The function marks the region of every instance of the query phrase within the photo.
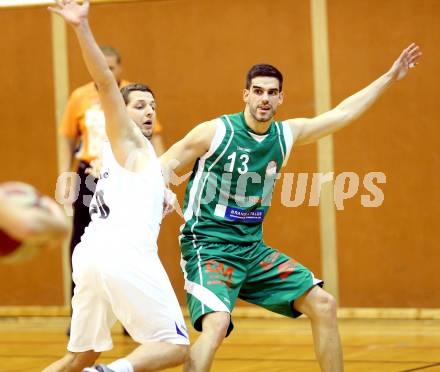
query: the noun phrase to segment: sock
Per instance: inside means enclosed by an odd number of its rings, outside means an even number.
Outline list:
[[[133,366],[132,365],[128,359],[122,358],[115,361],[108,365],[107,366],[107,367],[116,372],[134,372]]]

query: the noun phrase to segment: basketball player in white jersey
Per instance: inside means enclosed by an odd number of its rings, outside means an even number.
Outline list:
[[[149,141],[155,116],[155,103],[153,94],[149,88],[141,84],[128,85],[121,93],[101,51],[95,41],[88,24],[89,0],[84,1],[81,6],[73,0],[57,0],[58,7],[48,9],[61,16],[73,27],[79,42],[85,63],[97,87],[105,116],[106,130],[109,141],[103,149],[103,162],[99,181],[90,208],[92,219],[73,255],[73,276],[76,286],[72,303],[73,312],[68,354],[48,367],[45,371],[78,371],[93,364],[101,352],[112,348],[111,327],[118,318],[133,339],[142,344],[125,358],[120,359],[106,366],[98,365],[84,371],[146,371],[163,369],[183,363],[188,355],[188,337],[180,307],[166,273],[157,254],[157,238],[162,217],[165,187],[159,162]]]

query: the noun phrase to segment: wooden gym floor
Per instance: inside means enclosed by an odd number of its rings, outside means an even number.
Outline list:
[[[345,370],[349,372],[376,371],[424,371],[429,372],[440,371],[440,320],[341,319],[340,326],[344,348]],[[213,365],[213,372],[239,372],[316,371],[320,371],[314,356],[310,327],[307,319],[292,320],[279,318],[271,319],[239,318],[235,320],[235,330],[219,350]],[[10,372],[27,371],[41,371],[43,367],[64,354],[67,341],[65,331],[69,321],[68,317],[0,317],[0,371]],[[122,335],[119,327],[115,327],[113,334],[114,346],[113,350],[102,354],[100,360],[105,363],[120,357],[131,351],[137,345],[130,339]],[[191,339],[196,340],[196,333],[191,331]],[[182,371],[179,367],[167,371]]]

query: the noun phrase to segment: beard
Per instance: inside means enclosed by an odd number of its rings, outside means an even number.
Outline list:
[[[258,107],[254,108],[250,108],[249,113],[250,111],[251,116],[257,121],[262,123],[270,121],[275,115],[276,111],[272,108],[271,109],[267,111],[262,115],[258,113]]]

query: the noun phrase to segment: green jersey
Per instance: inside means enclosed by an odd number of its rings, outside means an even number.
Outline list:
[[[224,115],[216,120],[216,132],[212,141],[209,151],[197,160],[186,189],[184,208],[185,223],[181,228],[181,239],[225,243],[247,244],[262,240],[262,224],[271,203],[274,186],[281,167],[287,160],[293,143],[291,129],[287,123],[273,121],[264,135],[254,133],[246,124],[243,113],[230,115]]]

